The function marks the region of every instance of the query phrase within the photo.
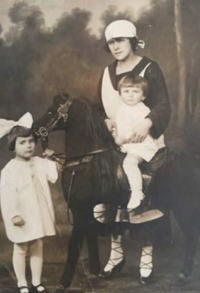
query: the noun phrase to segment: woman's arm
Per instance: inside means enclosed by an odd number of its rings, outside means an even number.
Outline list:
[[[101,118],[102,119],[103,119],[108,129],[111,133],[116,130],[116,123],[108,118],[107,116],[103,105],[101,91],[102,87],[102,83],[103,73],[98,84],[97,92],[95,100],[95,107]]]
[[[150,109],[152,111],[148,114],[147,118],[149,118],[152,122],[152,126],[150,130],[151,135],[155,138],[158,138],[165,130],[168,125],[171,113],[171,109],[169,99],[168,93],[166,85],[163,74],[159,67],[157,63],[153,62],[147,69],[144,76],[147,80],[149,85],[149,92],[148,96],[144,102]]]
[[[95,107],[98,112],[103,119],[105,120],[107,118],[104,108],[102,100],[101,89],[102,89],[102,85],[103,73],[100,79],[98,84],[97,91],[95,98],[95,102],[94,100]]]

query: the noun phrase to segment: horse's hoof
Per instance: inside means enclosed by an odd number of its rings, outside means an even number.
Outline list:
[[[180,284],[184,284],[188,279],[191,275],[192,271],[193,270],[189,268],[188,270],[188,268],[186,269],[181,270],[178,276],[178,283]]]
[[[97,277],[102,273],[100,271],[96,272],[91,271],[89,270],[90,275],[96,277]]]
[[[70,287],[72,282],[72,278],[66,278],[62,277],[60,280],[61,287],[65,288],[63,289]]]
[[[148,277],[140,276],[140,283],[144,285],[148,285],[148,284],[152,283],[153,279],[153,270]]]
[[[54,293],[65,293],[65,289],[62,285],[60,287],[59,285],[59,289],[58,287]]]
[[[183,272],[181,272],[180,274],[179,272],[178,279],[182,280],[186,280],[187,278]]]
[[[97,276],[99,275],[101,271],[100,262],[99,263],[89,264],[89,270],[90,274]]]
[[[177,282],[177,286],[178,285],[186,284],[185,283],[187,279],[187,276],[182,272],[180,272],[178,276],[177,280],[176,284]]]

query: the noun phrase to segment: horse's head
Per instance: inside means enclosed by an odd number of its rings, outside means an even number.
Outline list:
[[[83,97],[73,98],[67,94],[59,94],[53,98],[53,102],[44,115],[38,120],[34,124],[33,129],[37,137],[41,138],[43,148],[45,149],[47,147],[48,139],[48,134],[52,131],[61,130],[65,130],[66,144],[66,148],[70,154],[72,148],[75,153],[81,152],[81,153],[90,151],[99,148],[110,147],[114,142],[112,137],[108,131],[105,125],[104,120],[93,105],[89,101],[89,100]]]
[[[73,98],[67,94],[58,93],[60,94],[56,95],[53,99],[53,102],[44,115],[34,123],[33,128],[34,132],[37,137],[41,138],[43,145],[44,149],[47,144],[48,140],[48,134],[52,131],[65,129],[64,128],[68,118],[69,113],[69,109],[72,103]]]

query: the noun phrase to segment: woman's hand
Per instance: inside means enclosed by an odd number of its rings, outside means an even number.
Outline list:
[[[16,216],[12,218],[12,222],[14,226],[19,226],[19,227],[24,225],[25,223],[24,219],[20,216]]]
[[[153,125],[151,119],[147,118],[141,122],[137,124],[134,128],[130,137],[128,140],[129,142],[138,143],[139,143],[143,142],[145,138],[146,138],[149,133],[150,129],[152,126]]]

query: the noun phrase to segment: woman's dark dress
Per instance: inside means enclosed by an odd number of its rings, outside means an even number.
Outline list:
[[[145,105],[151,109],[151,113],[147,116],[152,120],[153,124],[151,130],[151,134],[154,138],[158,138],[162,134],[163,134],[169,122],[171,111],[167,88],[165,82],[162,72],[159,67],[157,63],[151,60],[144,56],[142,59],[131,72],[127,72],[116,76],[116,71],[117,61],[116,61],[108,66],[109,70],[110,78],[113,86],[117,91],[117,85],[120,79],[127,74],[133,72],[131,73],[135,75],[139,75],[141,71],[145,68],[147,64],[151,63],[147,68],[145,72],[144,77],[147,81],[149,85],[149,91],[147,96],[144,101]],[[102,102],[101,94],[102,82],[102,77],[98,87],[97,100],[98,98],[98,103],[102,112],[105,113]]]
[[[150,108],[151,111],[147,117],[151,119],[153,123],[153,125],[150,131],[152,137],[157,138],[164,133],[165,130],[168,125],[171,113],[171,110],[168,93],[163,74],[159,67],[157,63],[153,61],[146,57],[143,57],[139,63],[135,67],[131,72],[125,72],[125,73],[116,76],[116,72],[117,60],[108,66],[109,73],[111,82],[114,89],[117,90],[117,85],[120,79],[126,75],[130,73],[134,75],[139,75],[150,62],[150,65],[145,69],[144,77],[147,81],[149,86],[148,94],[144,102],[146,106]],[[148,229],[158,221],[153,221],[146,224],[146,223],[138,225],[133,225],[134,228],[131,231],[132,238],[144,236],[148,239],[152,239],[152,231],[155,231],[155,229]],[[101,91],[102,87],[103,74],[99,83],[97,97],[97,105],[100,112],[103,117],[106,118],[106,114],[103,106],[102,99]],[[168,225],[165,225],[165,235],[169,229]],[[121,234],[119,227],[118,225],[117,233]],[[163,229],[157,229],[160,231]],[[167,222],[169,223],[169,218]]]

